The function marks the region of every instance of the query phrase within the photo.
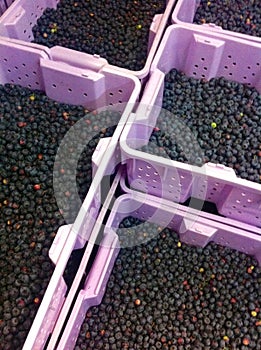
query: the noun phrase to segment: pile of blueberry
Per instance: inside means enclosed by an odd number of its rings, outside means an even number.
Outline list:
[[[136,71],[142,69],[146,63],[149,34],[149,29],[154,16],[164,12],[167,1],[147,0],[108,0],[104,1],[90,0],[61,0],[58,4],[56,9],[47,8],[39,19],[33,29],[34,38],[34,42],[50,47],[57,45],[64,47],[91,54],[97,54],[106,59],[110,64]]]
[[[16,85],[0,85],[0,193],[0,267],[1,271],[0,286],[0,349],[8,350],[21,349],[25,340],[42,299],[54,268],[48,254],[51,245],[58,229],[63,224],[73,222],[78,212],[74,206],[74,197],[68,192],[59,194],[64,196],[64,206],[59,208],[57,204],[53,186],[53,169],[57,150],[66,132],[82,118],[86,118],[89,128],[88,130],[96,135],[85,147],[79,159],[76,171],[76,179],[79,197],[83,200],[89,188],[92,178],[91,156],[100,138],[113,135],[113,127],[100,131],[101,118],[111,119],[119,113],[89,113],[84,107],[59,103],[48,98],[43,92],[35,91]],[[60,171],[61,183],[66,171],[61,167]],[[65,222],[64,216],[67,210],[66,218],[70,220]],[[65,210],[62,214],[59,209]]]
[[[212,243],[203,248],[188,245],[180,242],[179,237],[174,231],[168,228],[163,229],[155,224],[144,223],[134,217],[127,217],[121,222],[118,234],[126,239],[126,235],[140,237],[141,241],[146,237],[153,237],[148,242],[127,248],[122,248],[117,258],[101,304],[88,310],[74,350],[92,349],[113,350],[126,349],[133,350],[156,349],[177,350],[236,350],[261,349],[261,270],[254,258],[233,249]]]
[[[261,96],[255,88],[221,77],[208,80],[191,78],[173,68],[165,77],[165,81],[162,111],[158,119],[157,124],[151,135],[149,144],[141,149],[145,152],[165,157],[182,162],[200,166],[207,162],[218,163],[233,168],[238,176],[257,183],[261,183]]]
[[[261,9],[259,0],[201,0],[194,17],[194,23],[200,24],[209,23],[213,23],[220,26],[224,29],[232,31],[250,35],[260,37],[261,35]]]

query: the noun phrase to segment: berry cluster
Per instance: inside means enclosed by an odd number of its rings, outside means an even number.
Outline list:
[[[261,28],[260,24],[261,20],[261,9],[259,0],[230,0],[226,1],[222,0],[201,0],[194,17],[194,23],[200,24],[209,23],[213,23],[220,26],[224,29],[259,37],[261,36]]]
[[[196,247],[181,243],[177,234],[168,228],[164,229],[156,225],[142,222],[132,217],[127,217],[121,222],[118,234],[125,239],[127,235],[136,237],[141,236],[140,241],[144,240],[144,232],[152,239],[148,242],[132,247],[121,249],[108,282],[107,288],[101,304],[88,310],[74,350],[90,349],[103,350],[135,349],[198,350],[230,349],[234,350],[261,349],[261,303],[260,284],[261,270],[254,258],[230,248],[211,243],[204,248]]]
[[[218,163],[233,168],[239,177],[261,184],[261,96],[255,88],[220,77],[208,81],[187,76],[174,68],[166,75],[165,80],[163,103],[163,110],[157,122],[157,126],[152,133],[149,144],[142,148],[143,151],[165,157],[182,162],[200,166],[207,162]]]
[[[36,314],[53,271],[54,267],[48,256],[48,252],[59,227],[66,223],[58,207],[53,187],[53,168],[58,147],[67,131],[79,120],[84,117],[88,121],[89,131],[96,135],[85,147],[80,157],[76,171],[76,180],[81,200],[85,197],[91,183],[92,177],[91,156],[100,138],[113,135],[113,127],[100,131],[99,124],[104,117],[107,123],[119,113],[114,112],[90,113],[83,107],[59,103],[47,97],[43,92],[35,91],[15,85],[0,85],[0,182],[1,186],[0,197],[0,266],[1,270],[0,289],[0,349],[6,350],[21,349]],[[63,209],[67,219],[73,222],[78,212],[74,206],[75,199],[69,192],[59,194],[65,197]],[[63,168],[59,169],[61,181],[65,175]],[[69,276],[71,271],[69,267],[66,276],[70,280]]]
[[[97,54],[106,59],[111,64],[136,71],[142,69],[146,62],[148,45],[149,31],[153,18],[156,14],[163,13],[165,9],[166,1],[146,0],[141,1],[137,0],[126,0],[122,1],[112,0],[101,1],[93,0],[61,0],[58,4],[56,9],[47,8],[37,22],[33,29],[34,38],[34,42],[51,47],[57,45],[64,47],[91,54]]]

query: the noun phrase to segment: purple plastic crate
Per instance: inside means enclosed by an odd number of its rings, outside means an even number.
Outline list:
[[[116,109],[121,112],[121,118],[117,127],[107,146],[106,155],[98,157],[94,155],[93,161],[95,165],[99,164],[99,170],[95,168],[93,182],[76,219],[72,225],[61,226],[49,252],[49,256],[56,266],[24,346],[23,350],[39,350],[44,348],[46,341],[54,326],[64,301],[67,287],[62,276],[72,250],[83,247],[90,234],[91,230],[95,223],[101,203],[100,183],[103,177],[113,171],[111,159],[115,159],[116,147],[123,127],[140,93],[140,82],[136,77],[117,71],[104,60],[98,57],[77,53],[77,59],[74,60],[75,51],[59,48],[42,50],[38,47],[28,47],[1,37],[0,42],[0,84],[8,83],[19,84],[23,86],[44,91],[49,97],[61,102],[83,105],[88,109],[96,109],[104,106],[116,104]],[[62,58],[68,56],[65,62]],[[119,98],[123,102],[128,103],[119,103]]]
[[[105,285],[113,266],[119,246],[116,232],[121,221],[126,217],[130,215],[142,220],[146,220],[159,225],[163,228],[168,226],[179,234],[181,241],[191,245],[203,247],[212,242],[226,246],[254,256],[261,265],[261,230],[254,227],[248,226],[249,230],[242,229],[239,221],[236,227],[218,221],[214,221],[209,218],[214,216],[205,213],[205,217],[201,216],[202,212],[171,202],[148,195],[135,192],[131,192],[121,196],[115,202],[105,227],[104,234],[104,240],[100,249],[100,254],[97,258],[87,279],[84,288],[79,293],[70,316],[56,350],[73,350],[87,311],[92,306],[100,303],[105,291]],[[230,223],[235,223],[232,219]]]
[[[225,30],[221,27],[212,23],[206,23],[202,25],[195,24],[193,23],[194,17],[198,7],[200,4],[201,0],[178,0],[176,5],[172,14],[172,24],[182,24],[190,26],[192,29],[196,29],[199,26],[201,26],[207,30],[213,30],[218,32],[222,31],[223,34],[227,34],[235,36],[239,38],[256,41],[261,42],[261,38],[229,30]]]
[[[261,226],[261,185],[237,177],[233,169],[218,164],[208,163],[201,167],[193,166],[139,151],[137,148],[147,144],[152,130],[155,126],[162,104],[165,75],[173,68],[183,71],[186,75],[201,78],[209,79],[222,76],[226,78],[251,85],[261,92],[261,43],[253,42],[214,32],[206,32],[198,27],[196,30],[182,25],[171,25],[166,32],[152,64],[150,77],[146,85],[138,108],[135,113],[131,115],[121,137],[121,145],[123,162],[127,164],[127,170],[128,182],[132,188],[177,202],[184,203],[188,198],[193,197],[215,203],[220,214],[252,225]]]
[[[5,12],[7,8],[6,3],[4,0],[0,0],[0,16]]]
[[[6,11],[4,15],[0,19],[0,35],[5,37],[22,40],[22,41],[29,42],[33,39],[32,27],[36,24],[38,18],[40,18],[46,8],[56,8],[60,0],[16,0],[12,7]],[[166,0],[166,8],[164,13],[156,15],[151,23],[150,32],[148,40],[147,60],[145,65],[140,71],[133,71],[119,67],[116,68],[121,72],[126,73],[132,73],[140,79],[144,79],[148,75],[151,63],[164,32],[165,29],[168,24],[169,16],[170,18],[176,0]]]

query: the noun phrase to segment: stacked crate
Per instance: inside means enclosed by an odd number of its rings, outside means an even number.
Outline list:
[[[33,39],[32,28],[46,7],[56,8],[59,1],[39,1],[17,0],[0,18],[2,83],[19,84],[44,91],[54,100],[82,105],[94,110],[110,105],[121,112],[121,119],[112,137],[101,140],[93,157],[93,183],[74,223],[60,228],[48,255],[56,266],[33,324],[28,334],[23,350],[74,349],[85,316],[92,306],[100,304],[118,254],[121,248],[117,231],[122,220],[129,216],[156,224],[163,228],[168,227],[179,234],[181,244],[204,247],[213,242],[245,253],[255,257],[259,265],[261,260],[260,217],[261,184],[238,178],[233,169],[220,164],[207,163],[202,166],[191,165],[147,153],[140,148],[148,145],[151,133],[157,129],[158,117],[172,118],[171,114],[162,111],[165,76],[174,68],[193,78],[208,80],[222,76],[228,79],[254,87],[261,93],[261,43],[259,38],[220,29],[211,24],[202,26],[191,24],[200,1],[179,0],[174,9],[174,1],[166,1],[166,12],[156,16],[151,25],[148,41],[148,55],[145,67],[137,72],[111,65],[102,58],[59,47],[49,49],[42,45],[29,43]],[[63,278],[63,273],[72,251],[85,246],[84,251],[76,274],[69,291]],[[201,211],[204,200],[216,205],[218,216]],[[102,182],[105,176],[114,174],[113,182],[103,187]],[[97,251],[87,276],[86,269],[96,245]],[[192,208],[191,198],[198,200],[200,204],[198,210]],[[85,95],[86,85],[93,90],[93,96]],[[163,36],[170,14],[174,24],[169,26]]]

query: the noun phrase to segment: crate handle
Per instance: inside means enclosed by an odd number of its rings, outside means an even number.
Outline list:
[[[85,53],[78,52],[74,50],[66,48],[59,46],[55,46],[50,49],[50,56],[51,60],[59,62],[66,63],[72,66],[77,68],[88,69],[93,71],[98,72],[105,66],[108,65],[108,61],[106,59],[102,58],[98,55],[93,55]]]

